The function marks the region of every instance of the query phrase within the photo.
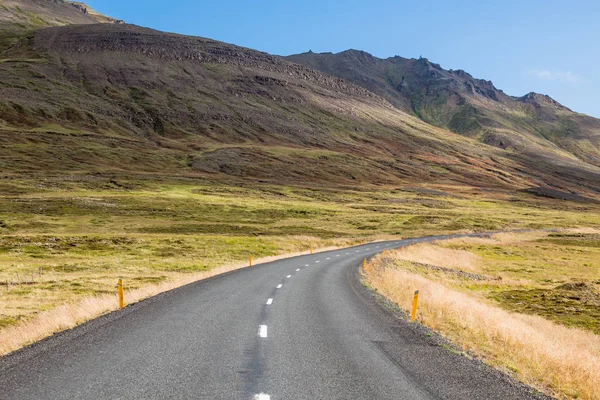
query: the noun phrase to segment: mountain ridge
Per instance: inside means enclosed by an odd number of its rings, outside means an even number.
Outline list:
[[[83,2],[78,1],[60,0],[3,0],[0,3],[0,27],[8,25],[15,25],[22,28],[38,28],[48,26],[58,26],[72,24],[86,24],[103,23],[122,24],[124,21],[104,15],[96,11]]]
[[[356,82],[265,53],[209,39],[162,32],[133,25],[92,23],[38,28],[23,27],[4,30],[0,42],[0,164],[6,174],[54,173],[67,174],[109,173],[114,174],[154,173],[265,181],[281,184],[340,185],[402,185],[427,182],[451,183],[510,191],[546,187],[595,199],[600,198],[600,169],[543,138],[527,137],[522,146],[516,146],[499,133],[489,132],[486,141],[452,132],[430,124],[405,111],[381,95]],[[417,72],[439,77],[449,73],[422,59]],[[483,99],[490,82],[476,81],[472,91]],[[536,112],[542,115],[548,111],[544,107]]]
[[[287,59],[344,79],[367,88],[385,98],[398,108],[414,115],[428,123],[500,147],[512,147],[519,151],[524,151],[530,141],[545,146],[557,146],[594,165],[600,165],[600,120],[571,110],[549,96],[532,92],[520,97],[510,96],[494,86],[489,80],[475,78],[463,70],[447,70],[425,58],[409,59],[398,56],[381,59],[361,50],[348,50],[338,53],[316,53],[310,52],[284,57]]]
[[[279,56],[286,59],[292,59],[299,57],[312,55],[319,56],[344,56],[350,54],[360,55],[365,58],[371,58],[375,60],[390,61],[400,60],[404,62],[414,61],[417,62],[422,62],[429,65],[438,70],[443,71],[460,76],[470,78],[482,84],[515,100],[526,100],[547,101],[559,107],[572,111],[573,110],[554,99],[550,95],[536,92],[529,92],[522,96],[505,94],[503,90],[496,87],[491,80],[476,78],[471,74],[463,69],[451,69],[445,70],[440,64],[433,62],[426,57],[412,58],[406,58],[398,55],[382,58],[375,56],[363,50],[352,48],[338,52],[314,52],[311,50],[303,53],[293,54],[286,56]],[[498,99],[493,93],[487,93],[492,98]]]

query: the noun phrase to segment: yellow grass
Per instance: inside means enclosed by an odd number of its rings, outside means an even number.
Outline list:
[[[458,246],[463,244],[474,245],[491,245],[504,246],[519,242],[532,240],[546,236],[548,234],[543,231],[531,231],[533,232],[515,233],[500,233],[494,234],[489,237],[465,237],[447,240],[440,242],[448,246]],[[568,229],[563,231],[569,231]]]
[[[115,287],[115,294],[91,297],[85,298],[75,303],[65,304],[48,311],[40,313],[33,318],[19,324],[8,327],[0,331],[0,356],[5,355],[54,334],[74,327],[89,320],[115,310],[118,308],[117,292]],[[185,276],[155,285],[150,285],[130,291],[126,289],[127,282],[124,282],[126,304],[131,304],[164,292],[201,280],[231,271],[248,267],[247,263],[238,262],[225,265],[206,271]],[[253,265],[269,262],[284,258],[307,254],[307,252],[298,252],[261,258],[253,260]],[[328,247],[315,250],[317,252],[333,250],[338,247]]]
[[[459,269],[471,272],[477,271],[480,260],[478,256],[468,251],[458,250],[440,247],[429,244],[418,244],[406,247],[395,251],[394,256],[396,259],[422,263],[450,268]]]
[[[592,333],[559,325],[539,317],[507,312],[480,299],[453,289],[443,284],[413,273],[393,268],[383,268],[382,257],[377,257],[367,274],[368,282],[381,293],[408,311],[410,307],[414,290],[420,289],[419,320],[423,323],[459,345],[471,354],[477,355],[490,364],[515,374],[520,379],[548,393],[575,399],[600,399],[600,338]]]

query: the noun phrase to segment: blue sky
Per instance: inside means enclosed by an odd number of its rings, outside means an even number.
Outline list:
[[[447,69],[463,69],[478,78],[489,80],[510,95],[520,96],[532,91],[547,94],[576,111],[600,118],[600,0],[505,0],[501,1],[447,0],[414,1],[394,0],[319,0],[294,1],[278,0],[249,1],[245,0],[200,1],[186,0],[87,0],[90,6],[101,12],[128,22],[161,30],[206,37],[279,55],[287,55],[311,50],[317,52],[338,52],[351,48],[363,50],[383,58],[398,55],[409,58],[423,56]]]

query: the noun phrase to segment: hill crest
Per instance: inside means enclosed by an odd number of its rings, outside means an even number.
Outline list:
[[[533,144],[548,147],[558,147],[587,162],[600,166],[600,120],[592,117],[574,112],[547,95],[532,93],[519,97],[509,96],[488,80],[478,79],[463,70],[447,70],[425,58],[409,59],[398,56],[382,59],[363,51],[347,50],[339,53],[303,53],[286,57],[290,60],[360,85],[385,98],[396,107],[419,118],[427,123],[480,141],[484,143],[521,152]]]
[[[0,4],[0,28],[4,25],[10,25],[14,28],[38,28],[48,26],[57,26],[73,24],[85,24],[104,23],[119,24],[124,23],[124,21],[104,15],[94,10],[86,4],[78,1],[60,0],[3,0]]]

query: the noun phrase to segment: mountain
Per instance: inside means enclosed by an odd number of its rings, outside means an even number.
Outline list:
[[[0,29],[13,25],[19,27],[40,28],[38,27],[76,24],[115,23],[123,23],[123,21],[119,20],[100,14],[88,6],[84,3],[64,0],[2,0],[0,3]]]
[[[380,59],[362,51],[349,50],[337,54],[309,52],[285,57],[289,60],[357,84],[385,98],[398,108],[414,115],[428,123],[478,140],[484,143],[503,148],[511,148],[518,152],[539,151],[539,147],[551,150],[557,147],[589,163],[600,166],[600,120],[574,112],[547,96],[534,93],[530,93],[522,97],[513,97],[496,88],[491,81],[476,79],[463,70],[446,70],[424,58],[416,59],[407,59],[398,56],[386,59]]]
[[[72,18],[88,18],[90,14],[71,14],[79,9],[66,1],[19,1],[31,7],[43,7],[43,21],[63,22],[70,19],[78,23],[41,28],[4,19],[11,27],[0,31],[0,167],[5,175],[135,174],[142,173],[267,181],[284,184],[323,185],[412,185],[428,182],[461,184],[500,190],[535,190],[542,193],[578,194],[588,198],[600,199],[600,168],[557,146],[549,146],[544,138],[526,151],[516,151],[514,146],[491,146],[467,135],[463,136],[432,125],[401,109],[400,100],[380,91],[276,56],[212,40],[161,32],[128,24],[104,23],[81,24]],[[539,187],[553,190],[540,192]]]

